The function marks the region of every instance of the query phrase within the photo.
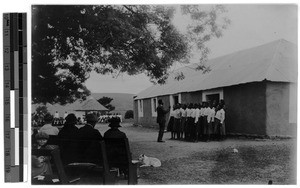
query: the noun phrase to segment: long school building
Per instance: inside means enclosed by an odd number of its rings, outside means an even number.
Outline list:
[[[134,97],[134,112],[135,124],[151,127],[158,127],[156,120],[157,115],[156,110],[158,100],[162,99],[165,107],[172,106],[176,103],[188,104],[189,103],[200,103],[204,101],[220,100],[223,99],[226,105],[226,134],[235,134],[261,136],[273,136],[296,137],[297,103],[297,45],[284,40],[278,40],[270,43],[213,59],[208,61],[211,71],[205,74],[199,71],[195,71],[189,67],[185,67],[178,70],[186,76],[183,80],[177,81],[170,77],[165,85],[154,85],[141,92]]]

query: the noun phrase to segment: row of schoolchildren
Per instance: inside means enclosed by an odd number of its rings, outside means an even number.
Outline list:
[[[225,119],[224,102],[223,100],[218,104],[215,102],[210,103],[208,102],[202,102],[202,104],[194,104],[192,103],[188,105],[184,104],[177,104],[173,106],[173,111],[170,112],[170,118],[167,129],[171,132],[171,139],[185,140],[194,142],[201,141],[217,140],[221,140],[225,139],[225,123],[224,121]]]

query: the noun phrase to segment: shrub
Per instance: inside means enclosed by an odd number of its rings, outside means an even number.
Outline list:
[[[129,110],[127,111],[126,111],[124,119],[125,118],[126,119],[130,119],[134,117],[133,112],[133,110]]]

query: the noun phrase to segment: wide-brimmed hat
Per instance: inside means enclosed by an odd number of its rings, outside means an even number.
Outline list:
[[[98,120],[98,118],[93,114],[87,114],[86,117],[86,121],[89,122],[97,122]]]
[[[49,135],[47,133],[43,132],[39,132],[35,135],[35,139],[37,140],[46,139],[48,140],[49,139]]]
[[[109,119],[109,123],[111,123],[107,126],[112,127],[121,127],[120,122],[120,118],[118,117],[113,117]]]
[[[70,113],[72,114],[68,114],[65,119],[66,120],[66,124],[76,124],[77,123],[77,119],[75,115],[76,114]]]

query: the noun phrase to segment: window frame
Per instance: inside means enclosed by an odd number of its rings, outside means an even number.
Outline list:
[[[143,117],[143,101],[144,100],[140,99],[138,101],[138,117]]]
[[[152,117],[157,117],[157,113],[158,101],[157,97],[153,97],[155,98],[151,98],[151,107]]]
[[[214,89],[202,91],[202,102],[207,102],[207,95],[219,94],[219,100],[224,100],[224,93],[223,88],[218,88],[220,89]]]
[[[182,97],[181,98],[181,93],[176,93],[178,94],[173,94],[169,96],[170,104],[171,110],[170,108],[171,113],[173,111],[174,101],[175,103],[174,98],[176,96],[178,96],[178,103],[181,103]]]

